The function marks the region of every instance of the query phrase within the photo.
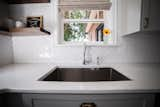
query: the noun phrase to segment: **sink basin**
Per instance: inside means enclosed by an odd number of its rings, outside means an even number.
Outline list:
[[[84,82],[101,81],[124,81],[131,80],[125,76],[114,69],[112,68],[56,68],[55,70],[48,75],[43,76],[40,80],[41,81],[62,81],[66,82],[64,81],[73,82]]]

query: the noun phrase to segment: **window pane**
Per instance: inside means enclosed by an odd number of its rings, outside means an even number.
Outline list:
[[[95,23],[91,22],[85,23],[80,23],[77,22],[73,23],[65,23],[64,26],[64,40],[67,41],[75,42],[90,41],[103,41],[103,35],[104,23]]]
[[[103,19],[104,17],[104,10],[68,10],[64,12],[64,18],[67,19]]]

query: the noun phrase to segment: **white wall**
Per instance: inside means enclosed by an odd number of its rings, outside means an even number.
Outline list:
[[[124,37],[121,38],[121,41],[119,46],[113,47],[92,47],[90,53],[94,53],[92,55],[93,62],[96,63],[96,57],[98,56],[102,58],[102,62],[107,64],[108,63],[156,63],[160,62],[160,48],[159,50],[160,43],[160,39],[159,35],[160,33],[156,33],[156,34],[152,33],[144,34],[146,33],[141,33],[139,34],[131,35]],[[70,46],[62,47],[64,46],[59,47],[55,47],[54,44],[53,38],[51,37],[44,36],[40,37],[36,36],[26,37],[20,37],[16,36],[18,37],[13,37],[14,60],[17,63],[35,63],[48,62],[69,63],[82,63],[83,57],[83,47],[75,47],[77,46],[69,47]]]
[[[8,64],[12,63],[13,59],[13,55],[12,57],[13,54],[12,45],[12,40],[10,36],[5,36],[1,34],[0,35],[0,66],[7,64]],[[8,6],[5,0],[1,0],[0,3],[0,26],[3,27],[7,27],[5,23],[5,20],[8,16]]]
[[[14,60],[15,64],[16,62],[23,63],[32,63],[36,62],[34,63],[46,62],[51,61],[53,56],[53,42],[51,37],[45,36],[17,36],[13,37],[15,36],[12,37],[13,44]]]
[[[13,53],[12,46],[12,40],[10,36],[8,36],[0,35],[0,66],[3,65],[12,63],[13,59],[13,58],[12,54],[13,55],[12,51]]]
[[[160,42],[160,35],[159,37],[160,32],[156,32],[154,33],[143,33],[135,34],[120,38],[120,45],[115,47],[111,46],[105,47],[91,47],[90,52],[91,53],[93,53],[92,56],[93,63],[96,63],[96,60],[97,56],[101,58],[101,62],[106,64],[109,63],[159,63],[160,61],[160,48],[159,50]],[[82,51],[83,53],[83,48],[81,47],[72,47],[74,48],[69,47],[69,48],[64,47],[60,47],[56,49],[54,49],[54,56],[56,60],[61,61],[69,62],[74,61],[78,63],[82,63],[83,56]],[[58,54],[55,54],[56,53]],[[63,60],[64,59],[66,60]]]
[[[107,63],[156,63],[160,62],[160,48],[159,50],[160,42],[160,38],[159,36],[160,32],[157,32],[153,33],[140,33],[131,35],[124,37],[121,38],[120,46],[118,47],[110,47],[94,48],[91,50],[95,53],[93,57],[96,58],[95,55],[100,56],[105,60],[102,62]]]
[[[44,15],[44,21],[45,27],[51,31],[53,35],[49,36],[41,36],[19,37],[17,36],[13,37],[14,61],[16,63],[32,63],[30,62],[37,63],[49,62],[70,63],[82,63],[83,57],[83,48],[74,46],[72,47],[56,47],[55,44],[55,37],[57,29],[57,24],[56,17],[57,17],[53,1],[49,4],[32,4],[14,5],[10,6],[12,16],[17,15],[15,16],[24,17],[34,15]],[[160,34],[160,33],[155,32],[157,33],[147,33],[149,34],[141,33],[119,38],[120,40],[120,45],[115,47],[93,47],[91,48],[92,58],[94,63],[97,56],[99,56],[102,58],[102,62],[107,64],[108,63],[155,63],[160,62],[160,51],[158,46],[160,46],[160,38],[158,34]]]

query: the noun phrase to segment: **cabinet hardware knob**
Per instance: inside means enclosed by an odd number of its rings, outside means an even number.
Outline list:
[[[82,103],[80,107],[96,107],[96,104],[94,103]]]
[[[146,17],[145,16],[143,25],[144,29],[145,29],[149,27],[149,17]]]

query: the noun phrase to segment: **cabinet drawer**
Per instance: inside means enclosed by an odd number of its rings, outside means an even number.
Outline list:
[[[31,106],[36,107],[81,107],[81,105],[85,103],[88,104],[88,105],[88,106],[83,106],[86,107],[91,107],[93,106],[89,106],[89,105],[90,104],[92,103],[96,105],[95,107],[147,107],[143,105],[145,104],[145,103],[143,99],[115,99],[100,101],[89,100],[87,101],[66,101],[60,100],[62,101],[58,100],[60,101],[52,100],[46,100],[38,99],[40,100],[35,100],[33,101],[33,105]]]
[[[154,96],[149,94],[142,95],[138,94],[134,95],[129,94],[131,95],[55,95],[37,94],[25,94],[24,96],[23,94],[23,99],[25,106],[26,107],[153,107],[154,103]],[[85,106],[82,106],[83,105]],[[93,106],[94,105],[96,106]]]

